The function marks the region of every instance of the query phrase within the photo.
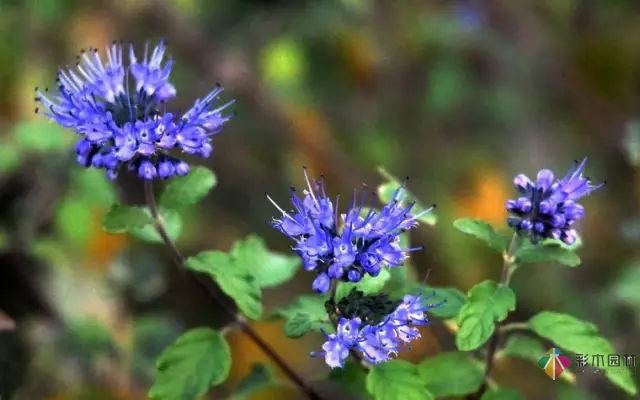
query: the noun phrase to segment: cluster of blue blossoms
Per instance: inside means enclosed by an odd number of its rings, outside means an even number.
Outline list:
[[[365,209],[363,201],[357,205],[355,194],[348,211],[339,219],[337,209],[326,194],[323,181],[319,180],[311,184],[305,170],[307,186],[302,200],[292,188],[291,200],[294,210],[289,213],[283,210],[268,195],[267,197],[282,214],[282,218],[273,220],[273,226],[287,236],[295,241],[294,251],[302,257],[304,269],[318,273],[311,287],[317,292],[324,293],[330,289],[332,280],[359,282],[365,274],[377,276],[383,267],[394,267],[403,265],[408,253],[421,248],[401,248],[399,241],[400,233],[417,225],[417,218],[426,213],[431,211],[433,206],[416,215],[411,214],[414,203],[403,206],[399,199],[402,188],[397,189],[392,200],[379,211],[372,208]]]
[[[182,117],[164,111],[166,102],[176,96],[176,89],[169,81],[172,65],[172,60],[163,63],[165,45],[162,41],[149,53],[149,47],[145,46],[144,56],[139,60],[132,46],[129,47],[128,66],[123,62],[123,45],[115,42],[106,49],[107,62],[103,63],[97,49],[84,50],[75,69],[61,69],[57,76],[58,94],[51,99],[37,89],[36,100],[42,104],[44,114],[63,127],[75,130],[82,137],[76,146],[77,161],[83,166],[104,169],[109,178],[114,179],[123,165],[137,172],[140,178],[150,180],[188,174],[189,164],[169,154],[175,149],[183,153],[207,157],[212,153],[211,137],[219,132],[231,116],[222,113],[232,102],[213,107],[223,89],[218,86],[205,97],[197,101]]]
[[[312,353],[312,356],[324,356],[326,364],[333,368],[343,366],[351,351],[358,351],[365,361],[375,364],[380,363],[388,360],[397,354],[402,347],[421,336],[417,326],[423,326],[429,324],[425,311],[438,305],[425,306],[422,296],[416,295],[406,295],[396,309],[384,318],[384,320],[376,324],[371,324],[362,321],[360,317],[350,318],[340,318],[336,328],[336,333],[330,334],[325,334],[327,341],[322,345],[323,352]]]
[[[507,224],[521,234],[528,235],[533,243],[549,238],[560,240],[569,245],[573,244],[577,238],[577,234],[573,227],[576,221],[584,217],[585,213],[584,207],[576,201],[601,187],[604,183],[593,185],[589,178],[582,176],[586,162],[586,157],[582,162],[578,163],[561,179],[555,179],[554,173],[547,169],[543,169],[538,172],[535,183],[523,174],[517,175],[514,180],[515,187],[520,192],[521,197],[506,201],[506,208],[512,215],[508,217]]]

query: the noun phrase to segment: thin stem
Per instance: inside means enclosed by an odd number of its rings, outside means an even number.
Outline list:
[[[234,307],[229,304],[217,290],[213,289],[205,278],[184,267],[184,263],[185,259],[173,241],[167,233],[157,207],[152,181],[145,181],[144,185],[145,197],[147,203],[154,222],[155,229],[161,237],[164,243],[171,253],[174,263],[180,271],[187,274],[191,280],[195,282],[206,294],[222,307],[224,311],[232,317],[234,321],[240,328],[266,355],[276,363],[292,382],[294,382],[307,397],[312,400],[322,400],[322,397],[299,376],[273,348],[265,341],[260,336],[248,323],[244,318],[235,311]]]

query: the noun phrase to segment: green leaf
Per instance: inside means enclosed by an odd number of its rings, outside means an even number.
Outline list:
[[[400,181],[382,167],[378,167],[378,171],[382,177],[387,181],[378,186],[378,196],[382,202],[387,203],[391,202],[395,193],[403,185]],[[437,215],[431,211],[419,217],[418,220],[419,221],[432,226],[436,224],[437,220]],[[405,189],[403,189],[398,195],[401,204],[405,205],[412,201],[415,201],[415,196]],[[427,209],[424,206],[418,202],[416,202],[411,210],[411,215],[417,215]]]
[[[441,303],[440,306],[430,309],[429,313],[441,319],[448,319],[456,317],[459,313],[461,309],[467,302],[467,298],[461,291],[456,288],[448,287],[434,287],[426,286],[424,290],[425,299],[428,304],[436,304]]]
[[[28,121],[17,124],[14,129],[14,136],[17,147],[21,150],[27,152],[47,152],[58,151],[66,149],[71,142],[73,136],[68,134],[65,130],[53,123],[46,121]]]
[[[376,294],[380,292],[384,286],[386,282],[390,279],[391,275],[388,269],[383,268],[378,275],[374,277],[366,274],[358,283],[346,282],[340,282],[337,287],[336,294],[336,302],[337,302],[349,294],[352,289],[357,289],[362,291],[366,295]]]
[[[524,400],[524,396],[517,391],[513,389],[503,388],[495,388],[489,390],[482,395],[481,400]]]
[[[203,273],[209,275],[220,287],[222,291],[233,299],[242,313],[252,319],[256,319],[260,318],[262,312],[261,293],[260,288],[255,281],[254,277],[242,269],[236,268],[232,260],[227,254],[217,251],[204,251],[193,257],[188,258],[185,263],[186,267],[194,271]]]
[[[254,276],[256,283],[262,288],[275,287],[290,280],[294,275],[300,265],[300,261],[299,257],[286,255],[281,253],[271,251],[267,249],[263,240],[259,237],[255,235],[251,235],[243,240],[236,242],[230,252],[231,257],[232,257],[237,268],[241,268]]]
[[[117,204],[113,204],[111,208],[103,218],[102,225],[104,230],[110,233],[123,233],[135,228],[140,228],[153,223],[152,218],[146,210],[140,207]]]
[[[515,255],[517,263],[557,263],[571,267],[575,267],[580,265],[581,261],[578,255],[570,249],[555,242],[546,242],[535,245],[531,244],[522,245],[518,250]]]
[[[185,176],[173,178],[163,192],[160,198],[160,206],[169,209],[178,209],[185,206],[193,205],[205,197],[210,190],[214,187],[217,181],[216,177],[212,171],[203,167],[195,167]]]
[[[0,172],[5,173],[9,173],[15,170],[20,164],[21,158],[21,154],[19,150],[13,143],[3,139],[0,143]]]
[[[248,375],[244,377],[235,389],[232,398],[238,400],[249,398],[267,388],[273,387],[279,385],[271,369],[266,364],[255,364]]]
[[[509,337],[504,347],[500,353],[507,356],[516,357],[536,362],[544,355],[546,351],[539,340],[526,335],[516,334]]]
[[[435,397],[457,396],[461,396],[478,391],[484,380],[484,372],[480,363],[474,360],[465,353],[457,352],[441,352],[435,356],[424,360],[418,365],[418,371],[420,375],[421,381],[425,383],[427,388]]]
[[[187,400],[194,399],[203,394],[211,387],[224,382],[229,374],[231,363],[231,352],[228,344],[218,332],[209,328],[197,328],[189,331],[181,336],[169,347],[162,353],[157,363],[157,375],[148,395],[151,400],[182,399]]]
[[[326,316],[321,319],[314,319],[312,315],[305,313],[297,313],[292,318],[288,319],[284,327],[285,334],[291,338],[298,338],[303,336],[311,330],[318,330],[327,323]]]
[[[75,197],[66,197],[57,205],[55,213],[55,224],[57,232],[64,240],[70,246],[77,249],[84,248],[92,234],[94,227],[92,223],[93,215],[91,208],[84,202],[80,199]]]
[[[471,235],[484,242],[492,249],[501,252],[505,251],[508,244],[508,239],[504,236],[495,231],[491,225],[483,221],[475,219],[465,218],[454,220],[453,226],[464,233]]]
[[[484,344],[491,336],[495,329],[495,323],[504,320],[509,312],[514,310],[516,301],[515,294],[510,288],[499,285],[493,281],[487,280],[476,285],[469,291],[468,298],[468,303],[463,306],[459,312],[458,319],[459,330],[456,334],[456,345],[459,350],[466,351],[475,350]]]
[[[343,368],[335,368],[330,371],[329,375],[329,379],[342,387],[348,393],[359,399],[367,397],[367,399],[372,398],[367,394],[366,384],[365,386],[366,376],[365,369],[358,363],[354,362],[353,360],[347,359]]]
[[[406,361],[398,360],[392,360],[381,364],[374,365],[367,376],[366,381],[366,387],[368,392],[373,395],[376,400],[432,400],[435,398],[426,388],[419,375],[417,366]]]
[[[182,229],[182,220],[180,214],[176,211],[160,209],[160,218],[169,237],[174,241],[178,238]],[[150,243],[162,243],[163,241],[161,237],[152,224],[148,224],[144,226],[132,228],[129,232],[129,234],[142,241]],[[144,211],[151,217],[149,211],[145,207]]]
[[[330,324],[324,304],[326,299],[316,296],[300,296],[295,302],[287,307],[278,309],[275,314],[285,319],[285,332],[287,336],[296,338],[302,336],[312,330],[318,330],[323,327],[329,328]]]
[[[588,355],[601,354],[605,356],[616,353],[611,343],[599,335],[597,327],[592,323],[578,319],[570,315],[548,311],[542,311],[530,319],[529,325],[536,334],[555,343],[560,350],[565,350],[577,354],[583,354]],[[612,367],[604,366],[599,368],[604,369],[607,377],[610,381],[621,388],[630,395],[634,395],[638,392],[631,373],[622,373],[611,371]],[[623,367],[613,367],[614,370]]]

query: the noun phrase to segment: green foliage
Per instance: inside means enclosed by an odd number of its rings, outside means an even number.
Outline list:
[[[239,400],[251,398],[263,390],[272,387],[279,385],[271,369],[266,364],[255,364],[248,375],[244,377],[240,383],[236,387],[232,396],[232,399]]]
[[[17,150],[24,152],[45,152],[58,151],[66,149],[74,136],[68,134],[65,130],[58,125],[44,120],[38,120],[36,121],[28,121],[17,124],[14,129],[14,138]]]
[[[350,394],[359,398],[365,398],[369,399],[370,397],[367,392],[366,385],[365,383],[367,375],[362,366],[348,358],[343,368],[336,368],[332,369],[329,375],[330,380],[339,384],[346,391]]]
[[[271,251],[267,249],[263,240],[256,235],[250,235],[243,240],[236,241],[230,252],[236,266],[246,271],[251,272],[257,284],[262,288],[266,288],[278,286],[292,278],[300,265],[300,258],[296,256],[291,256]]]
[[[513,389],[505,388],[493,388],[484,393],[480,400],[524,400],[524,396],[517,391]]]
[[[215,174],[209,169],[202,167],[194,167],[187,175],[180,177],[174,177],[167,185],[160,198],[160,206],[169,209],[179,209],[186,206],[194,205],[207,195],[210,190],[216,185],[217,181]]]
[[[459,289],[450,287],[432,287],[428,286],[424,288],[425,300],[426,304],[436,304],[440,303],[441,305],[430,310],[429,313],[439,318],[446,319],[455,318],[459,313],[461,309],[467,302],[467,297]]]
[[[148,395],[151,400],[160,399],[178,399],[191,400],[203,394],[212,386],[218,385],[226,380],[231,366],[231,352],[229,346],[223,337],[217,331],[207,328],[195,328],[182,335],[162,353],[157,363],[157,375]]]
[[[539,340],[526,335],[517,334],[510,336],[501,352],[503,354],[507,356],[516,357],[532,361],[537,363],[538,360],[546,351]]]
[[[353,289],[361,290],[365,295],[376,294],[380,292],[391,276],[389,269],[383,268],[377,276],[375,277],[366,274],[358,283],[346,282],[340,282],[337,287],[336,292],[336,302],[347,296]]]
[[[276,315],[286,319],[285,328],[285,334],[290,337],[300,337],[312,330],[318,330],[322,327],[329,328],[330,324],[325,307],[325,299],[318,296],[300,296],[294,303],[286,307],[277,310]]]
[[[74,197],[66,197],[57,206],[55,212],[55,222],[56,230],[63,240],[73,248],[79,249],[85,246],[92,234],[93,227],[91,222],[93,216],[91,208],[85,202],[78,198]]]
[[[186,267],[194,271],[206,274],[212,278],[220,287],[222,291],[233,299],[241,312],[251,319],[259,319],[262,313],[261,293],[260,288],[252,275],[247,271],[242,268],[238,268],[231,256],[219,251],[204,251],[193,257],[188,258],[185,263]]]
[[[387,362],[375,365],[371,369],[366,378],[366,389],[377,400],[428,400],[435,398],[427,389],[419,374],[417,366],[406,361],[398,360],[392,360]]]
[[[178,211],[159,209],[159,215],[161,220],[167,234],[171,240],[176,241],[181,232],[182,228],[182,219]],[[164,243],[160,235],[152,224],[147,224],[147,225],[130,229],[128,233],[139,240],[150,243]],[[146,213],[150,216],[148,209],[144,209]]]
[[[612,287],[613,297],[619,301],[633,306],[637,309],[640,309],[640,263],[636,262],[625,269],[615,281]]]
[[[501,252],[506,250],[508,243],[508,239],[504,236],[495,231],[491,225],[483,221],[475,219],[465,218],[454,220],[453,226],[464,233],[471,235],[484,242],[492,249]]]
[[[458,321],[459,329],[456,335],[456,345],[459,350],[466,351],[475,350],[484,344],[491,336],[495,329],[495,323],[504,320],[509,312],[514,310],[516,301],[515,294],[510,288],[499,285],[493,281],[488,280],[478,284],[471,289],[468,294],[468,303],[463,306],[458,315]]]
[[[604,355],[605,359],[610,354],[616,354],[612,345],[605,339],[599,335],[597,327],[592,323],[578,319],[570,315],[548,311],[544,311],[537,314],[529,320],[529,325],[532,330],[540,336],[553,342],[562,350],[566,350],[578,354],[592,355],[597,354]],[[637,392],[637,388],[632,378],[632,373],[620,373],[612,372],[608,366],[602,366],[608,379],[613,383],[621,388],[629,394],[634,396]]]
[[[101,353],[110,354],[114,352],[116,348],[115,341],[110,331],[98,320],[91,318],[80,318],[69,321],[67,325],[67,333],[66,340],[69,346],[73,348],[78,353],[86,355]]]
[[[457,352],[441,352],[433,357],[425,359],[419,364],[418,369],[421,381],[425,383],[428,390],[436,397],[456,396],[460,396],[476,392],[482,384],[484,380],[484,372],[480,363],[474,360],[465,353]]]
[[[378,167],[378,171],[383,178],[387,181],[379,185],[377,190],[379,199],[385,203],[389,203],[398,189],[403,185],[397,178],[381,167]],[[437,215],[432,211],[421,216],[418,220],[428,225],[435,225],[437,221]],[[410,202],[415,200],[415,196],[405,189],[400,192],[398,197],[402,205],[406,205]],[[423,205],[416,201],[416,202],[411,210],[411,215],[417,215],[426,209]]]
[[[155,368],[155,362],[165,348],[171,344],[179,335],[177,324],[173,323],[170,319],[158,316],[146,316],[135,320],[132,345],[132,354],[131,367],[136,376],[140,376],[146,378],[151,378]]]
[[[146,210],[140,207],[114,204],[104,217],[102,223],[104,230],[110,233],[122,233],[130,231],[131,229],[144,227],[145,225],[154,223],[153,222],[152,218]]]
[[[528,243],[521,245],[515,255],[517,263],[556,263],[571,267],[575,267],[580,265],[581,261],[578,255],[571,249],[556,242],[545,242],[547,241],[535,245]]]

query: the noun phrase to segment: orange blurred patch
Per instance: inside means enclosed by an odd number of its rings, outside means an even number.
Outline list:
[[[454,201],[455,213],[456,217],[468,217],[481,219],[492,224],[500,224],[506,219],[506,211],[504,205],[508,195],[508,191],[505,185],[506,180],[505,177],[493,170],[481,170],[475,174],[470,185],[471,189],[465,192]]]
[[[372,84],[378,58],[378,53],[369,35],[361,32],[347,32],[341,38],[339,44],[341,56],[345,63],[345,69],[350,79],[358,86],[368,86]]]
[[[109,265],[112,260],[120,254],[122,250],[126,245],[127,240],[125,235],[121,234],[115,235],[106,233],[102,228],[102,220],[106,211],[102,209],[92,210],[92,232],[85,249],[86,265],[95,270],[104,271]]]
[[[90,7],[81,12],[77,13],[73,19],[69,35],[72,42],[78,49],[90,46],[99,48],[99,52],[106,45],[111,43],[114,38],[114,27],[112,23],[114,19],[106,13],[100,11],[95,7]]]

